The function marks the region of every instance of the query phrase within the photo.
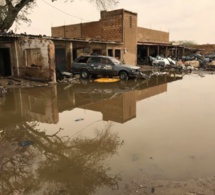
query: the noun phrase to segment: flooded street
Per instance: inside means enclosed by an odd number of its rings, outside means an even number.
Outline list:
[[[56,86],[27,88],[14,88],[8,89],[6,96],[0,98],[0,194],[5,195],[13,194],[38,195],[73,195],[102,195],[162,194],[167,195],[215,195],[215,128],[215,86],[215,75],[207,73],[194,73],[183,75],[165,74],[155,75],[149,80],[132,81],[109,83],[99,83],[93,82],[68,84],[60,83]]]

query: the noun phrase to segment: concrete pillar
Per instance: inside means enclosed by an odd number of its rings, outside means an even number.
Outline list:
[[[66,67],[67,71],[70,71],[72,62],[73,62],[73,45],[71,41],[67,46],[66,49]]]
[[[150,52],[150,48],[151,47],[147,46],[147,66],[149,63],[149,58]]]
[[[175,58],[179,57],[178,56],[178,49],[179,48],[175,47]]]
[[[168,47],[166,45],[165,50],[165,57],[168,57]]]
[[[160,53],[160,48],[161,47],[157,46],[157,55],[161,54]]]
[[[182,52],[182,56],[186,55],[185,54],[185,48],[183,46]]]

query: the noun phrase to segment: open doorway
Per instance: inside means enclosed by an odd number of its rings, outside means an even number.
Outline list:
[[[66,49],[64,48],[56,48],[55,51],[55,58],[56,70],[65,71],[67,71],[66,62]]]
[[[10,56],[10,52],[9,48],[0,48],[0,76],[11,76],[11,65]]]

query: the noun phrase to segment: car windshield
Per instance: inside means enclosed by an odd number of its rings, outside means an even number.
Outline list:
[[[116,65],[122,64],[121,63],[121,62],[115,58],[113,57],[110,58],[112,62]]]

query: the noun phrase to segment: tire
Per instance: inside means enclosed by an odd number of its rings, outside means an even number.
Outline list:
[[[84,69],[83,69],[80,74],[80,77],[83,79],[88,79],[89,78],[89,74],[88,70]]]
[[[120,81],[121,80],[128,80],[128,75],[126,71],[121,71],[119,74]]]

